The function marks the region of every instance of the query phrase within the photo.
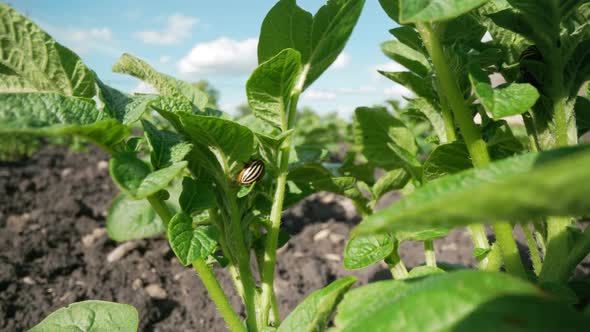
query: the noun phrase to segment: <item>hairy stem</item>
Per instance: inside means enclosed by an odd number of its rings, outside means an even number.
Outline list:
[[[530,229],[528,224],[523,224],[522,227],[525,237],[529,250],[529,255],[533,265],[534,274],[539,275],[542,267],[542,262],[538,246]]]
[[[547,221],[547,243],[546,254],[542,270],[540,276],[540,280],[554,282],[559,281],[560,272],[564,270],[566,262],[564,258],[569,256],[569,234],[567,228],[571,225],[572,221],[570,217],[549,217]]]
[[[192,262],[193,267],[200,277],[208,292],[227,324],[231,332],[247,332],[238,316],[232,307],[224,292],[217,281],[214,274],[204,260],[199,259]],[[167,226],[172,218],[172,214],[170,210],[163,200],[156,195],[153,195],[148,197],[149,202],[163,222]]]
[[[473,243],[475,248],[479,248],[486,249],[490,248],[490,245],[486,235],[484,225],[480,224],[472,224],[468,226],[468,228],[471,234]],[[489,258],[485,256],[479,263],[479,269],[489,271],[495,271],[490,269],[489,262]]]
[[[398,245],[399,245],[398,241],[394,241],[394,248],[389,256],[384,259],[389,268],[393,278],[397,280],[407,278],[408,276],[408,272],[405,265],[401,259],[398,253]]]
[[[506,222],[496,222],[493,226],[500,249],[504,261],[505,267],[508,272],[525,279],[527,279],[528,275],[523,265],[512,231],[512,225]]]
[[[555,273],[556,279],[563,282],[567,281],[576,267],[590,252],[590,227],[587,227],[584,231],[582,236],[575,244],[567,257],[565,261]]]
[[[291,149],[291,136],[285,142],[280,152],[280,157],[279,174],[277,180],[270,216],[271,226],[267,234],[264,250],[263,272],[261,277],[262,281],[261,307],[259,313],[261,322],[263,327],[268,325],[270,310],[272,309],[274,316],[278,318],[278,308],[270,308],[277,303],[274,292],[274,275],[276,260],[276,255],[281,218],[285,193],[286,181],[288,173],[289,160]],[[306,77],[309,70],[309,65],[305,65],[292,92],[287,112],[282,121],[282,131],[286,132],[293,126],[299,97],[302,92]]]
[[[224,292],[211,269],[204,260],[199,259],[192,262],[193,267],[208,291],[208,294],[215,304],[225,321],[229,330],[233,332],[247,332],[247,331],[237,314],[236,314]]]
[[[433,240],[426,240],[425,242],[424,240],[425,259],[426,265],[430,267],[437,267],[436,258],[434,249]]]

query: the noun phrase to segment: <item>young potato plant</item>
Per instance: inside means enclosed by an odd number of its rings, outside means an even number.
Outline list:
[[[128,95],[106,85],[74,53],[58,43],[32,22],[6,5],[0,5],[2,52],[0,71],[0,131],[1,135],[68,136],[79,137],[98,145],[110,154],[110,173],[121,192],[113,201],[107,220],[108,235],[117,242],[164,234],[180,262],[196,271],[231,331],[294,330],[319,329],[327,325],[332,309],[354,282],[354,277],[340,280],[312,295],[281,324],[273,286],[276,251],[286,240],[280,231],[281,211],[313,192],[327,190],[359,196],[354,178],[336,176],[321,163],[326,154],[315,140],[296,140],[300,134],[295,125],[298,98],[336,59],[344,47],[360,15],[364,1],[330,0],[313,15],[299,7],[291,0],[282,0],[271,9],[262,25],[258,50],[259,64],[246,84],[248,101],[254,115],[238,123],[222,112],[212,108],[207,95],[194,85],[159,72],[143,61],[129,54],[123,54],[113,67],[113,71],[135,77],[153,86],[159,94]],[[51,331],[72,329],[122,331],[137,330],[138,313],[130,306],[98,301],[85,301],[57,310],[31,331]],[[245,308],[244,322],[231,305],[211,268],[215,263],[227,268]],[[251,264],[252,254],[256,259],[256,266]]]
[[[131,75],[157,88],[159,95],[128,95],[106,85],[75,55],[10,7],[1,4],[0,135],[76,136],[96,144],[111,154],[110,173],[121,192],[113,201],[107,221],[108,235],[118,242],[164,234],[180,262],[195,269],[231,331],[323,331],[331,324],[330,331],[538,331],[583,330],[590,317],[582,313],[588,281],[571,280],[574,268],[590,251],[590,229],[581,230],[573,221],[589,214],[590,147],[576,142],[590,124],[590,100],[577,94],[590,78],[590,4],[580,0],[379,0],[384,10],[399,26],[390,31],[397,40],[382,43],[382,52],[409,70],[382,74],[415,92],[404,109],[393,114],[380,107],[359,107],[354,114],[353,135],[358,154],[351,151],[340,165],[324,163],[323,140],[300,138],[307,128],[298,128],[297,106],[300,95],[329,67],[344,47],[360,15],[364,2],[359,0],[330,0],[313,15],[290,0],[280,0],[264,18],[259,38],[258,65],[245,86],[252,114],[237,121],[212,107],[207,95],[195,86],[158,72],[133,55],[125,54],[112,66],[115,72]],[[344,266],[354,270],[385,260],[395,280],[377,282],[351,290],[355,277],[340,279],[310,295],[281,322],[273,286],[277,247],[285,240],[280,231],[281,211],[315,191],[331,191],[350,198],[363,218],[346,246]],[[85,300],[54,312],[31,331],[81,330],[135,331],[139,314],[129,305]],[[460,226],[469,227],[480,269],[451,266],[436,261],[433,240]],[[236,313],[211,269],[216,263],[226,268],[243,303],[245,320]],[[400,242],[423,241],[426,265],[407,270],[397,251]],[[512,231],[516,223],[523,226],[534,269],[529,272],[521,260]],[[374,211],[384,193],[401,189],[405,197],[385,209]],[[515,129],[502,117],[522,116],[526,130]],[[496,241],[490,245],[483,225],[492,225]],[[507,83],[493,87],[489,75],[503,76]],[[375,181],[376,168],[386,173]],[[481,42],[487,31],[492,40]]]

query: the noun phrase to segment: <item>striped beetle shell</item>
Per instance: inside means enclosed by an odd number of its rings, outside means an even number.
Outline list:
[[[260,160],[254,160],[247,163],[244,167],[239,173],[237,177],[237,182],[242,185],[249,185],[253,183],[263,176],[264,172],[264,163]]]

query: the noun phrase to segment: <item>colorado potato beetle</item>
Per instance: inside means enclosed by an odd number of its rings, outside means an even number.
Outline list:
[[[254,160],[247,163],[237,176],[236,181],[241,185],[249,185],[261,178],[264,173],[264,163],[260,160]]]

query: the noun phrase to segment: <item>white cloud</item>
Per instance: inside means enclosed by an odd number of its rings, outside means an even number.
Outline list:
[[[172,58],[170,56],[162,55],[164,56],[160,56],[159,61],[160,63],[165,64],[169,63],[170,62]]]
[[[132,92],[133,93],[152,94],[157,94],[158,92],[153,86],[149,84],[142,81],[142,82],[139,83]]]
[[[377,79],[380,78],[385,78],[377,71],[395,72],[404,71],[408,71],[405,67],[398,63],[394,61],[386,63],[377,65],[370,68],[370,70],[373,76],[373,78]]]
[[[182,58],[178,63],[177,68],[179,73],[186,76],[200,76],[206,74],[218,74],[222,75],[226,74],[237,75],[249,74],[257,65],[257,47],[258,41],[255,37],[243,40],[234,40],[226,37],[222,37],[213,41],[196,44],[189,53]]]
[[[200,21],[196,18],[180,14],[174,14],[166,18],[166,24],[164,28],[160,30],[146,30],[135,33],[135,36],[147,44],[166,45],[170,45],[179,43],[190,37],[193,26]]]
[[[349,54],[345,52],[341,52],[333,63],[331,67],[331,68],[336,69],[340,69],[348,66],[349,63],[351,58]]]
[[[377,91],[377,87],[366,85],[364,85],[357,88],[344,87],[332,89],[312,89],[308,90],[303,93],[302,98],[305,101],[318,101],[333,100],[343,96],[344,95],[364,95],[373,93]]]

